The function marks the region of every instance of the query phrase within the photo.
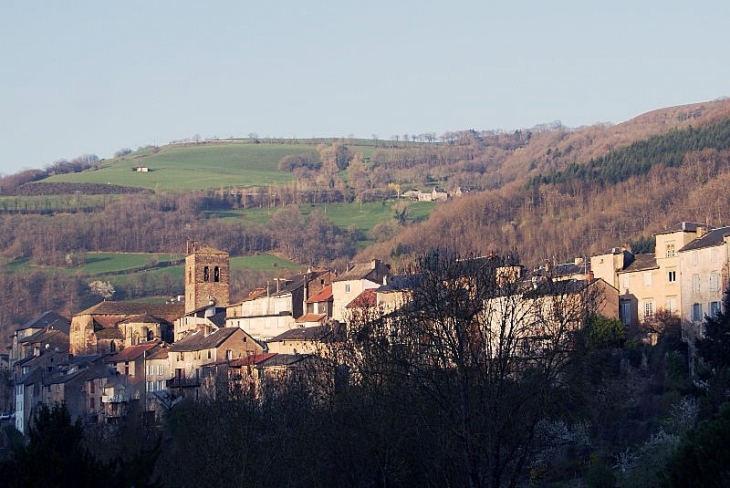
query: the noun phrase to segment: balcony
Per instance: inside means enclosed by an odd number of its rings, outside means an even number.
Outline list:
[[[123,403],[128,402],[128,399],[126,395],[103,395],[101,398],[102,403],[112,404],[113,403]]]
[[[196,378],[189,378],[178,377],[167,380],[166,381],[167,388],[175,388],[196,387],[200,386],[200,379]]]

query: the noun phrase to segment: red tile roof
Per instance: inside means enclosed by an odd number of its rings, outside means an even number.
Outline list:
[[[297,324],[298,323],[313,322],[320,322],[324,319],[326,318],[326,314],[306,314],[296,319]]]
[[[308,299],[306,303],[316,303],[321,302],[328,301],[333,299],[332,284],[326,286],[319,292],[314,295]]]
[[[230,361],[229,364],[232,367],[238,367],[258,364],[271,358],[277,355],[277,353],[263,353],[261,354],[251,355],[238,359]]]
[[[371,288],[365,290],[348,304],[346,308],[372,307],[377,304],[376,293],[376,288]]]
[[[156,347],[159,343],[156,341],[150,341],[139,345],[126,347],[120,352],[108,359],[108,362],[114,362],[131,361],[137,359],[145,353]]]

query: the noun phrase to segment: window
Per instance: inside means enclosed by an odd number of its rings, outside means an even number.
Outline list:
[[[89,405],[91,410],[94,410],[95,408],[95,399],[94,397],[90,397],[89,401],[90,399]]]
[[[90,383],[89,390],[90,394],[94,394],[95,392],[95,385],[94,381],[91,381]]]
[[[710,278],[710,290],[713,291],[719,291],[720,288],[719,283],[719,274],[717,273],[711,273]]]
[[[692,306],[692,312],[691,317],[692,321],[701,321],[703,318],[702,308],[702,304],[698,303],[694,303]]]
[[[667,298],[666,305],[666,310],[671,313],[675,313],[677,311],[676,302],[676,298]]]
[[[700,291],[700,278],[698,274],[693,274],[692,277],[692,292],[697,293],[701,292]]]
[[[129,363],[127,362],[125,362],[124,367],[124,373],[125,375],[129,375]]]
[[[630,276],[628,274],[624,274],[621,279],[622,281],[622,288],[627,289],[629,289]]]
[[[209,280],[209,267],[207,266],[206,265],[203,269],[203,280],[204,282],[208,282]]]
[[[217,266],[215,266],[214,269],[214,282],[219,282],[220,280],[220,268]]]
[[[676,256],[675,255],[675,251],[676,252],[674,243],[668,243],[666,249],[666,256],[667,258]]]
[[[643,273],[643,280],[644,286],[651,286],[652,284],[652,273],[650,272],[647,272]]]
[[[693,265],[697,265],[699,260],[698,259],[698,252],[694,251],[696,252],[692,252],[691,257],[692,266]]]
[[[668,282],[672,283],[676,282],[676,271],[672,270],[673,271],[668,271]]]
[[[345,291],[346,293],[350,293],[350,286],[351,285],[347,284],[345,286]]]
[[[151,381],[147,381],[149,382],[146,382],[146,391],[150,392],[155,391],[154,389],[155,383]]]
[[[711,252],[711,262],[714,263],[718,262],[718,260],[719,254],[717,249],[712,249]]]
[[[231,360],[232,358],[232,350],[226,350],[226,358],[227,360]]]
[[[714,301],[709,303],[709,316],[711,317],[715,317],[720,311],[720,302],[718,301]]]
[[[652,302],[645,302],[644,305],[644,318],[647,319],[653,318],[654,314],[654,303]]]
[[[158,364],[158,375],[161,376],[165,374],[164,371],[164,365],[160,364],[159,366]]]

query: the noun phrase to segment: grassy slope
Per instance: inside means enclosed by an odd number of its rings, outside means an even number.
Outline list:
[[[316,146],[304,145],[225,144],[227,145],[165,146],[155,153],[147,150],[132,154],[124,158],[110,160],[104,163],[100,169],[78,173],[53,176],[43,181],[50,182],[76,182],[105,183],[159,190],[175,191],[214,188],[233,186],[244,187],[286,183],[292,180],[292,173],[278,171],[277,166],[280,159],[285,156],[315,150]],[[145,173],[133,172],[132,167],[148,167],[151,172]]]

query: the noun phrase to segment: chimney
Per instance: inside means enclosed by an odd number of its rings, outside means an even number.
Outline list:
[[[698,225],[696,228],[696,236],[698,239],[703,237],[707,234],[708,230],[708,227],[704,225]]]

